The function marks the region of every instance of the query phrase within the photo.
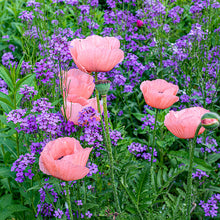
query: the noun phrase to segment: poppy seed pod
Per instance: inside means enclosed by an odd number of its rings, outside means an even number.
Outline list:
[[[217,128],[218,126],[219,128],[220,123],[220,119],[219,115],[213,112],[207,112],[209,113],[205,113],[202,117],[201,119],[201,123],[204,128],[208,130],[213,130]]]
[[[108,92],[110,88],[110,81],[108,80],[99,80],[95,82],[95,87],[98,91],[101,96],[106,95],[107,95]]]

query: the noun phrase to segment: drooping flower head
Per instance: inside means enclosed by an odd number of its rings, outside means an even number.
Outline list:
[[[78,69],[70,69],[67,73],[63,73],[63,88],[66,89],[67,95],[73,95],[83,97],[86,99],[90,98],[93,92],[95,87],[94,80],[93,76],[90,75]]]
[[[160,109],[164,109],[168,108],[173,105],[173,104],[179,100],[179,97],[176,96],[177,93],[179,88],[178,86],[168,82],[162,79],[155,79],[157,80],[149,81],[143,81],[140,86],[140,88],[144,96],[145,101],[149,106]]]
[[[98,109],[97,102],[96,98],[86,99],[85,98],[72,95],[67,98],[67,100],[65,108],[65,112],[67,120],[70,121],[74,122],[75,126],[76,125],[80,124],[78,122],[79,118],[79,114],[83,109],[87,107],[91,107],[97,111],[98,113]],[[97,118],[96,119],[100,121],[100,117],[98,117],[95,115],[93,116]],[[61,110],[64,116],[64,110],[62,106]],[[101,104],[100,106],[101,108],[101,112],[103,112],[103,108]]]
[[[190,108],[184,109],[180,111],[170,111],[165,117],[164,125],[166,126],[169,131],[177,137],[180,138],[185,139],[189,139],[194,138],[196,130],[201,121],[201,116],[210,111],[200,107],[192,107]],[[202,134],[203,133],[205,129],[202,127],[199,131],[198,135]]]
[[[83,71],[88,73],[95,72],[107,72],[114,68],[114,67],[124,59],[124,52],[120,49],[120,43],[118,39],[114,37],[103,37],[95,35],[93,35],[83,39],[75,39],[71,41],[70,46],[70,51],[73,59],[78,68]]]
[[[63,138],[59,138],[53,141],[50,141],[45,147],[41,153],[39,160],[39,166],[41,171],[46,174],[51,175],[59,179],[67,181],[71,181],[81,179],[86,176],[89,172],[89,170],[86,166],[87,161],[92,148],[87,148],[83,149],[79,142],[74,138],[65,137]]]

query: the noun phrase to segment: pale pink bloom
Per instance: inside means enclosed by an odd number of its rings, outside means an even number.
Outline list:
[[[74,61],[78,68],[83,71],[88,73],[95,72],[106,72],[111,70],[112,69],[119,63],[124,60],[124,52],[120,49],[120,43],[118,39],[114,37],[103,37],[95,35],[93,35],[83,39],[75,39],[71,41],[70,46],[70,51]]]
[[[63,88],[66,90],[66,94],[69,95],[74,95],[86,98],[87,100],[91,96],[93,92],[95,87],[94,80],[93,76],[90,75],[78,69],[70,69],[67,73],[63,72]]]
[[[59,138],[53,141],[51,141],[46,145],[41,153],[39,160],[39,166],[41,171],[47,175],[51,175],[59,179],[66,181],[71,181],[81,179],[86,176],[89,172],[89,170],[86,166],[87,161],[92,148],[84,148],[80,145],[79,141],[74,138],[65,137],[63,138]]]
[[[184,139],[189,139],[194,138],[196,130],[201,121],[201,117],[206,113],[210,111],[200,107],[192,107],[190,108],[184,109],[180,111],[170,111],[165,117],[164,125],[166,126],[169,131],[177,137]],[[198,135],[199,135],[204,132],[205,129],[202,127],[199,131]]]
[[[145,102],[150,106],[159,109],[164,109],[168,108],[173,105],[173,104],[179,100],[179,97],[176,96],[177,93],[179,88],[178,86],[168,82],[162,79],[155,79],[157,80],[149,81],[143,81],[140,86],[140,88],[144,96]]]
[[[97,101],[96,98],[86,99],[82,97],[78,97],[73,95],[69,95],[67,99],[65,111],[66,113],[67,120],[70,121],[74,122],[74,124],[78,125],[79,113],[80,112],[84,109],[82,108],[90,107],[94,108],[98,113]],[[103,107],[104,106],[100,105],[101,109],[101,112],[103,112]],[[95,116],[97,120],[99,120],[100,122],[100,117]],[[64,111],[62,106],[61,110],[64,116]]]

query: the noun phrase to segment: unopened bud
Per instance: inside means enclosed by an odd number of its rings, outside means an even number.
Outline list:
[[[213,112],[209,112],[207,113],[206,113],[202,116],[201,121],[202,126],[206,129],[211,130],[213,130],[217,128],[218,126],[219,128],[220,123],[220,119],[219,115]]]
[[[138,27],[142,27],[143,25],[143,21],[141,20],[137,20],[137,25]]]
[[[106,95],[107,95],[108,92],[110,88],[110,81],[108,80],[99,80],[95,82],[95,86],[101,96]]]

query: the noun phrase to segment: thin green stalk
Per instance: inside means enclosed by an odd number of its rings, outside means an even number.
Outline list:
[[[96,97],[97,101],[98,111],[100,115],[100,120],[102,129],[103,139],[104,140],[104,144],[107,145],[106,142],[106,136],[103,122],[102,118],[101,107],[100,108],[99,94],[97,89],[95,89]],[[95,72],[95,81],[99,80],[98,79],[97,72]]]
[[[112,150],[111,145],[110,135],[108,122],[107,107],[107,95],[103,95],[102,97],[103,99],[104,117],[105,126],[106,130],[106,137],[107,137],[106,141],[109,160],[110,166],[110,171],[111,179],[113,187],[114,198],[116,203],[116,208],[118,212],[121,212],[117,191],[115,183],[114,172],[113,164],[114,166]]]
[[[190,154],[189,156],[190,160],[188,172],[187,185],[186,202],[187,206],[187,210],[185,218],[186,220],[190,220],[191,201],[192,185],[192,170],[193,166],[194,152],[196,144],[197,137],[200,129],[202,127],[201,123],[200,123],[197,128],[195,134],[194,138],[192,141],[191,139]]]
[[[77,200],[80,200],[80,180],[77,180]],[[79,216],[81,216],[80,206],[79,209]]]
[[[153,162],[154,152],[156,140],[155,141],[156,137],[156,129],[157,121],[158,113],[158,109],[156,108],[155,120],[153,134],[153,142],[152,146],[151,159],[151,165],[150,172],[151,184],[154,190],[154,184],[155,186],[154,181],[154,173],[153,175],[154,170],[154,166]]]
[[[153,155],[155,147],[156,139],[155,141],[156,135],[156,129],[157,121],[158,113],[158,109],[156,109],[155,120],[153,134],[153,143],[152,147],[151,160],[151,169],[153,166],[153,159],[154,155]]]
[[[70,217],[71,220],[73,220],[73,216],[72,211],[70,198],[69,191],[69,185],[67,181],[65,184],[66,194],[66,198],[68,206],[69,213]]]

